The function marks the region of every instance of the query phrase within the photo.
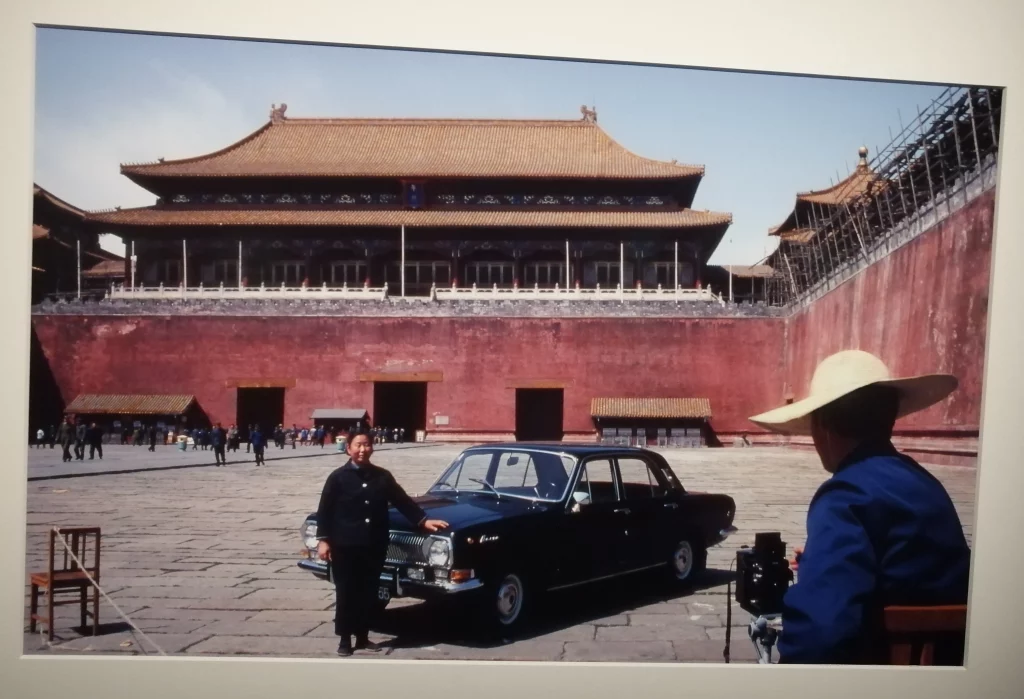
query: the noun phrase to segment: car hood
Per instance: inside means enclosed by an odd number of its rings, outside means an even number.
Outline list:
[[[439,519],[448,523],[450,530],[460,530],[474,525],[515,516],[544,505],[523,499],[504,497],[499,499],[489,494],[464,493],[459,495],[443,496],[429,495],[412,498],[426,512],[428,519]],[[396,529],[413,529],[415,525],[393,508],[389,511],[391,528]]]
[[[464,493],[459,495],[444,496],[426,495],[412,498],[426,512],[428,519],[439,519],[449,523],[449,530],[461,530],[474,525],[520,515],[528,511],[547,508],[550,503],[539,503],[524,499],[504,497],[499,500],[491,494]],[[389,512],[390,529],[414,530],[416,526],[392,507]],[[316,514],[312,513],[307,520],[316,521]]]

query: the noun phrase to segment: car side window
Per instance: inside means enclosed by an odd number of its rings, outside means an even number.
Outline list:
[[[662,475],[656,470],[644,459],[632,457],[618,458],[619,471],[626,500],[638,500],[664,497],[669,493]]]
[[[580,505],[615,502],[617,498],[615,488],[614,473],[611,459],[595,459],[587,462],[583,465],[573,493],[573,500]]]

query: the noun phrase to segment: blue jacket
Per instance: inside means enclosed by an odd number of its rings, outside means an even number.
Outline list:
[[[797,581],[785,595],[778,651],[781,663],[860,663],[882,607],[892,605],[967,604],[970,553],[958,515],[945,488],[932,474],[887,443],[862,445],[842,462],[834,475],[819,488],[811,502],[807,519],[807,540],[800,562]]]

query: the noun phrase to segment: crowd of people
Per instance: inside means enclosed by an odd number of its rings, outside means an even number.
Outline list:
[[[88,423],[81,419],[68,416],[58,427],[51,425],[47,431],[40,427],[35,433],[34,445],[37,449],[48,447],[52,449],[59,444],[62,449],[62,461],[85,460],[86,447],[89,447],[89,459],[102,458],[105,430],[94,422]],[[150,425],[135,428],[133,444],[149,444],[149,450],[154,452],[157,439],[157,425]],[[121,444],[127,443],[123,436]]]
[[[84,460],[87,445],[90,459],[103,457],[103,444],[118,440],[122,446],[148,446],[148,451],[155,451],[157,444],[178,444],[184,437],[186,449],[214,452],[217,465],[226,464],[226,451],[238,452],[244,442],[247,454],[253,452],[257,465],[264,464],[264,452],[271,441],[278,449],[318,446],[322,449],[344,437],[346,431],[334,426],[317,425],[300,427],[295,423],[288,429],[281,423],[268,432],[255,423],[242,428],[232,423],[226,430],[218,422],[211,427],[184,428],[175,433],[174,428],[160,423],[121,425],[117,423],[109,432],[95,422],[87,423],[80,418],[70,416],[59,426],[39,427],[30,440],[35,448],[54,448],[59,444],[64,449],[63,461]],[[367,427],[365,431],[374,444],[405,442],[405,428]]]

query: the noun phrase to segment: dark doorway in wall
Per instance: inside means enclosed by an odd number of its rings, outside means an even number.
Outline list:
[[[417,430],[425,430],[427,421],[427,382],[374,382],[374,390],[373,409],[371,419],[374,427],[382,427],[389,430],[404,429],[404,441],[414,441]]]
[[[516,389],[516,421],[515,432],[517,441],[560,441],[563,437],[564,389],[546,389]]]
[[[264,435],[268,437],[275,427],[284,422],[285,388],[281,387],[261,388],[237,388],[237,424],[242,435],[247,437],[249,425],[259,425]]]

